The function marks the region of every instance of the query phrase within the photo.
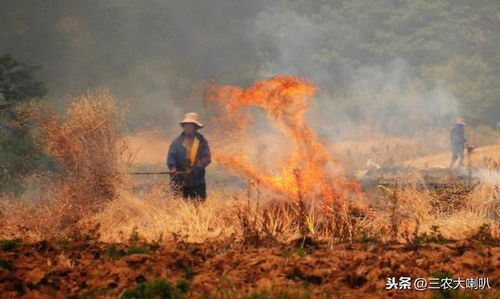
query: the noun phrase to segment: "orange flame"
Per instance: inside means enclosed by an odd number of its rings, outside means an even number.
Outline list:
[[[359,192],[359,187],[357,183],[348,181],[344,175],[344,169],[337,163],[331,161],[326,148],[319,140],[313,129],[308,126],[305,115],[312,97],[317,89],[312,83],[299,77],[280,75],[266,80],[257,82],[252,86],[246,89],[234,86],[224,86],[220,87],[213,85],[207,86],[205,98],[210,107],[218,108],[219,116],[214,119],[215,135],[220,136],[225,143],[238,142],[237,138],[241,138],[248,129],[250,117],[243,108],[254,106],[262,108],[267,112],[268,119],[290,139],[294,148],[290,157],[282,161],[276,161],[281,167],[279,174],[271,174],[257,168],[244,153],[230,154],[226,152],[214,151],[214,159],[223,166],[242,175],[248,179],[257,181],[266,188],[293,198],[302,197],[316,198],[320,197],[325,203],[338,202],[344,202],[350,194]],[[328,170],[329,164],[334,166],[334,171]]]

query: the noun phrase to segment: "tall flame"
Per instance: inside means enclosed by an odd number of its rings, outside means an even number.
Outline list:
[[[281,161],[275,161],[280,167],[280,172],[272,174],[266,172],[250,162],[247,155],[241,152],[236,154],[214,150],[214,159],[226,168],[238,173],[251,180],[258,181],[262,186],[279,193],[294,198],[298,196],[314,198],[320,197],[325,203],[344,201],[353,192],[359,192],[358,184],[346,180],[343,168],[337,163],[331,161],[326,148],[319,140],[315,132],[307,123],[305,114],[309,106],[311,100],[317,89],[312,83],[299,77],[280,75],[258,82],[246,89],[234,86],[225,86],[219,87],[212,84],[207,87],[205,98],[210,107],[217,107],[219,115],[214,119],[215,135],[221,136],[225,143],[238,142],[237,138],[245,135],[251,119],[246,108],[254,106],[262,108],[267,112],[267,116],[273,125],[284,133],[292,143],[294,149],[290,156]],[[326,165],[333,165],[333,171]]]

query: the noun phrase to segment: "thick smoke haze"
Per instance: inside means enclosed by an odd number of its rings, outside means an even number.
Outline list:
[[[251,42],[246,35],[247,22],[245,15],[253,15],[259,6],[256,1],[249,1],[245,4],[234,4],[229,1],[159,1],[70,1],[5,1],[0,6],[0,53],[10,53],[25,63],[44,67],[38,73],[40,79],[46,83],[49,89],[49,100],[59,105],[65,101],[68,95],[79,94],[89,89],[108,88],[120,98],[130,102],[131,116],[135,126],[144,121],[164,122],[171,117],[176,119],[186,110],[199,110],[202,102],[200,92],[194,100],[193,92],[200,90],[192,86],[211,80],[229,84],[251,83],[253,75],[248,76],[245,81],[246,63],[254,61]]]
[[[449,125],[453,118],[460,114],[460,104],[445,81],[429,77],[424,80],[416,65],[416,61],[426,61],[430,64],[447,54],[435,50],[436,57],[422,58],[422,52],[398,51],[399,44],[381,54],[384,44],[372,47],[373,37],[362,30],[365,23],[361,15],[357,21],[344,12],[355,11],[362,13],[372,10],[376,12],[382,8],[368,5],[366,9],[357,1],[350,3],[339,1],[328,4],[322,1],[304,6],[298,1],[229,1],[225,0],[203,1],[188,0],[178,1],[114,1],[110,0],[68,1],[57,0],[47,1],[22,0],[18,1],[3,1],[0,5],[0,53],[9,53],[26,64],[41,66],[38,76],[49,88],[48,98],[56,107],[63,108],[68,95],[80,94],[89,89],[109,88],[119,99],[127,103],[130,110],[128,121],[131,129],[146,125],[175,125],[184,112],[196,110],[205,118],[209,118],[203,99],[203,85],[208,82],[224,85],[250,86],[255,80],[261,80],[279,74],[297,75],[312,81],[320,87],[309,117],[322,136],[329,137],[336,127],[362,124],[375,125],[392,134],[409,134],[417,121],[429,125]],[[442,27],[436,35],[451,38],[457,34],[452,27]],[[463,44],[457,39],[449,44],[449,57]],[[413,4],[402,1],[387,1],[396,9]],[[413,120],[406,127],[400,121]]]

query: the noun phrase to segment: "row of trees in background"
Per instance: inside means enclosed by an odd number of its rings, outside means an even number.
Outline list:
[[[343,94],[347,89],[352,91],[352,79],[361,77],[373,67],[389,66],[396,60],[405,61],[410,81],[407,85],[412,85],[412,81],[422,82],[424,86],[420,89],[432,89],[439,83],[445,89],[450,90],[459,103],[457,113],[465,116],[471,124],[495,127],[500,121],[500,35],[500,2],[487,0],[422,0],[324,1],[284,0],[285,5],[314,24],[319,32],[335,32],[335,34],[322,34],[323,39],[317,49],[305,64],[314,64],[316,60],[321,62],[329,72],[337,75],[324,87],[332,89],[332,93]],[[382,67],[381,71],[391,69]]]
[[[168,109],[167,98],[180,105],[189,97],[192,85],[208,80],[221,84],[250,85],[254,80],[278,73],[297,75],[313,80],[330,96],[332,106],[346,105],[352,115],[358,115],[366,104],[345,96],[358,93],[357,79],[370,77],[372,72],[386,73],[395,61],[405,62],[408,81],[402,83],[411,86],[416,79],[422,90],[431,89],[437,84],[450,91],[460,104],[456,113],[465,116],[471,124],[494,127],[500,120],[500,53],[500,2],[496,0],[268,0],[242,1],[215,0],[205,1],[194,0],[170,1],[153,0],[146,3],[134,0],[111,1],[93,0],[82,2],[54,0],[50,6],[42,1],[20,0],[3,4],[0,13],[3,29],[0,33],[0,44],[9,45],[12,53],[22,53],[21,57],[33,57],[45,64],[44,72],[50,79],[51,92],[59,95],[78,94],[103,85],[110,88],[120,97],[139,100],[133,103],[131,119],[142,122],[145,118],[163,123]],[[380,103],[378,110],[384,110],[386,103]],[[347,98],[350,103],[338,103]],[[35,42],[38,50],[32,51]]]

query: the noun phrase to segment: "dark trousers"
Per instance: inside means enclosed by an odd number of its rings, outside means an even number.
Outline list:
[[[192,186],[183,186],[182,188],[183,198],[186,199],[192,199],[205,200],[206,198],[206,184],[200,184],[202,185]]]
[[[465,164],[463,163],[464,157],[464,145],[462,144],[456,144],[458,145],[453,145],[453,147],[452,152],[453,150],[452,157],[451,166],[453,166],[453,165],[458,158],[459,160],[459,166],[463,166]]]

